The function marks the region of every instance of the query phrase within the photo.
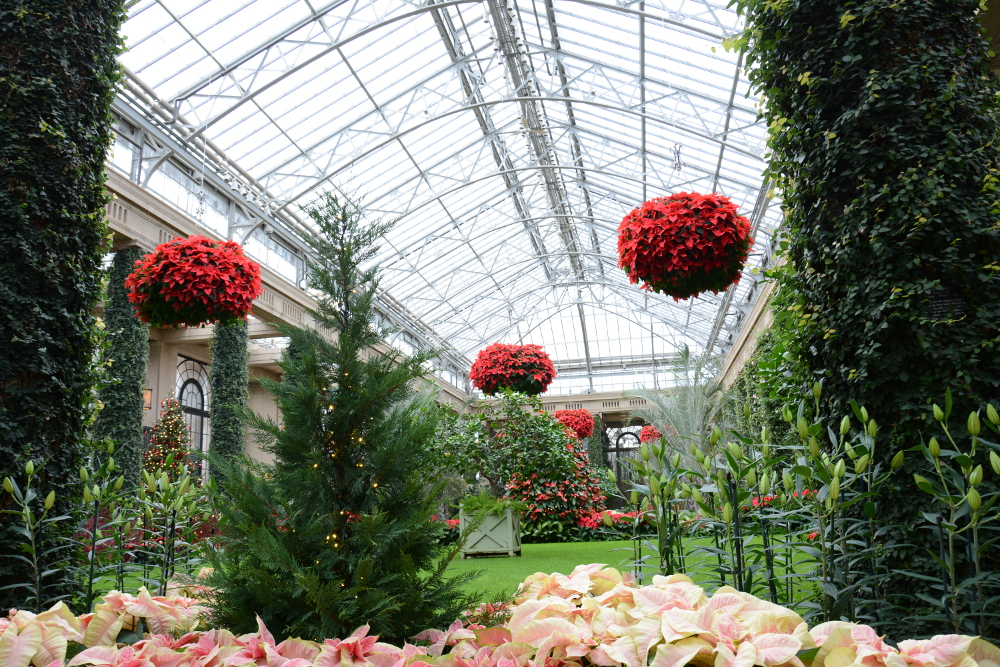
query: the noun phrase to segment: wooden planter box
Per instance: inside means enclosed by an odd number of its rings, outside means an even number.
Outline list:
[[[469,537],[462,549],[462,557],[496,555],[521,556],[521,547],[519,513],[514,513],[507,507],[502,515],[487,514],[483,522]],[[464,511],[459,511],[460,530],[463,534],[472,517],[467,515]]]

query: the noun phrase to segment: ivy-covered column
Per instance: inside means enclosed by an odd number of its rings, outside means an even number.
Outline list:
[[[766,98],[765,117],[771,126],[772,169],[786,207],[792,269],[783,287],[794,290],[801,305],[795,335],[809,372],[802,382],[823,381],[836,413],[848,413],[847,402],[854,398],[885,426],[905,436],[930,423],[929,400],[942,404],[948,387],[956,398],[956,414],[963,416],[1000,394],[1000,355],[994,347],[1000,340],[1000,204],[997,191],[999,121],[995,81],[987,71],[987,45],[976,17],[979,0],[930,0],[921,2],[816,0],[746,0],[751,79]]]
[[[0,4],[0,246],[4,257],[0,267],[0,439],[0,476],[12,475],[22,481],[25,460],[47,461],[36,479],[44,494],[53,489],[57,494],[56,514],[65,513],[77,504],[81,440],[93,410],[94,307],[99,297],[102,253],[106,231],[103,208],[108,199],[104,189],[104,165],[111,134],[110,106],[119,72],[116,60],[123,11],[121,0],[14,0]],[[0,558],[0,586],[24,580],[16,560]],[[3,529],[0,553],[14,553],[17,536]],[[8,591],[0,592],[5,608],[17,602]],[[9,496],[1,494],[0,509],[9,508]],[[9,515],[2,515],[3,528],[9,526]]]
[[[143,254],[138,247],[127,247],[115,254],[108,276],[106,292],[104,318],[108,343],[103,355],[110,381],[101,391],[99,397],[103,406],[94,427],[96,437],[111,439],[115,445],[115,460],[121,468],[129,486],[139,485],[143,454],[142,447],[143,391],[145,387],[148,361],[148,328],[136,316],[125,286],[125,279],[133,271],[135,263]]]
[[[780,270],[781,343],[800,389],[822,381],[825,409],[834,420],[851,413],[848,401],[857,400],[877,422],[881,433],[875,459],[887,464],[897,450],[941,433],[932,422],[931,403],[944,405],[947,388],[955,398],[955,432],[963,431],[967,415],[1000,396],[1000,204],[997,191],[999,130],[996,82],[987,71],[987,47],[976,16],[979,0],[860,0],[743,0],[751,81],[764,97],[764,117],[770,126],[771,174],[777,181],[787,214],[788,264]],[[924,523],[919,510],[930,509],[928,497],[914,487],[911,475],[923,464],[916,455],[894,477],[896,501],[880,503],[879,519],[912,527]],[[893,568],[932,564],[922,548],[892,550]],[[924,541],[931,533],[917,530],[901,537],[902,542]]]
[[[230,458],[240,455],[243,451],[245,436],[245,412],[247,408],[249,392],[248,361],[248,325],[245,320],[232,325],[216,324],[212,350],[212,363],[210,373],[210,381],[212,396],[210,412],[211,420],[211,431],[210,446],[212,451],[219,456]]]

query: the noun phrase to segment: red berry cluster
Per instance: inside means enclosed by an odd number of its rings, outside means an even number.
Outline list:
[[[554,365],[546,352],[538,345],[512,345],[496,343],[481,350],[471,368],[470,377],[475,387],[489,395],[497,393],[500,389],[507,388],[530,395],[537,395],[545,391],[556,375]]]
[[[154,251],[136,262],[136,269],[126,280],[126,288],[130,290],[129,299],[143,322],[160,327],[196,326],[212,322],[232,324],[245,319],[251,310],[253,302],[262,292],[259,264],[245,256],[240,245],[232,241],[214,241],[203,236],[195,235],[184,239],[178,238],[158,246]]]
[[[618,244],[619,264],[633,284],[643,282],[642,288],[671,295],[677,300],[689,298],[707,290],[717,293],[738,282],[752,243],[750,221],[738,213],[736,205],[727,197],[716,194],[679,193],[671,196],[652,199],[626,215],[620,224]]]
[[[571,430],[577,438],[584,438],[589,437],[593,434],[594,426],[594,419],[589,411],[582,409],[575,409],[571,410],[556,410],[553,415],[558,422]]]

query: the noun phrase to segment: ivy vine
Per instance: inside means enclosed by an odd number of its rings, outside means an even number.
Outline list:
[[[850,414],[849,400],[866,406],[886,436],[882,459],[920,442],[923,432],[931,430],[930,403],[943,403],[946,389],[955,397],[955,414],[962,417],[1000,396],[1000,202],[998,182],[1000,114],[995,79],[988,73],[988,46],[977,18],[978,0],[740,0],[748,30],[733,43],[746,51],[749,80],[763,98],[762,117],[769,125],[770,175],[780,188],[786,212],[787,264],[773,274],[780,284],[774,345],[781,350],[763,362],[771,395],[786,397],[818,381],[825,385],[823,409],[835,416]],[[884,503],[879,516],[910,529],[904,537],[916,546],[887,555],[902,569],[927,559],[922,544],[930,534],[916,530],[926,503],[911,482],[909,464],[896,477],[892,492],[908,497],[905,502]],[[901,581],[901,593],[913,586]]]
[[[239,321],[231,325],[215,324],[212,348],[212,362],[209,379],[212,392],[211,413],[211,435],[210,439],[212,451],[218,456],[231,459],[243,453],[245,437],[245,418],[248,405],[248,346],[249,342],[247,321]]]
[[[129,247],[115,253],[108,275],[105,303],[104,320],[108,344],[102,356],[107,365],[108,383],[98,392],[102,407],[94,426],[94,435],[99,438],[109,438],[115,445],[114,456],[128,484],[133,487],[139,485],[143,453],[142,419],[148,359],[148,328],[136,316],[125,286],[125,278],[133,271],[136,261],[142,257],[142,251],[136,247]]]
[[[0,4],[0,180],[0,242],[5,260],[0,266],[0,432],[0,474],[22,479],[27,458],[44,464],[36,478],[39,488],[57,493],[56,515],[68,512],[77,501],[82,440],[94,406],[95,366],[92,362],[95,347],[93,310],[100,295],[102,254],[106,232],[103,207],[108,200],[104,187],[105,158],[112,137],[110,107],[118,77],[119,28],[123,18],[122,0],[13,0]],[[3,586],[24,580],[24,573],[14,559],[1,559],[0,570],[0,604],[17,607],[17,592],[2,591]],[[19,537],[10,530],[6,514],[0,529],[0,552],[13,553]],[[0,495],[0,510],[10,506],[7,494]]]

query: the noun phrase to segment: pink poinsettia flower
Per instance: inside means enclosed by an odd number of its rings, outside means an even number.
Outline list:
[[[972,659],[976,661],[979,667],[1000,667],[1000,648],[997,647],[981,639],[977,638],[970,643],[969,654]]]
[[[646,616],[658,618],[666,609],[679,609],[694,610],[702,608],[708,602],[703,590],[697,586],[687,577],[683,575],[675,575],[671,577],[654,576],[653,585],[636,589],[633,593],[633,598],[636,610]]]
[[[20,627],[15,618],[12,618],[0,637],[0,664],[13,667],[27,667],[35,653],[39,650],[42,640],[42,629],[37,623],[25,621]]]
[[[422,632],[413,638],[417,641],[426,641],[430,643],[426,648],[428,655],[436,657],[441,656],[444,652],[445,648],[454,646],[464,640],[476,640],[476,634],[474,630],[464,626],[463,622],[459,618],[445,631],[430,629]]]
[[[898,643],[899,654],[905,660],[907,664],[919,667],[950,667],[954,665],[968,664],[968,654],[973,637],[958,635],[940,635],[927,640],[905,640]]]
[[[183,654],[179,654],[160,648],[153,650],[142,650],[130,645],[120,648],[113,646],[97,646],[85,650],[77,655],[68,663],[67,667],[75,667],[79,665],[91,665],[95,667],[177,667],[184,658]]]
[[[366,665],[376,665],[376,667],[391,667],[397,664],[405,657],[404,651],[391,645],[378,642],[378,636],[367,636],[371,626],[366,625],[359,628],[348,638],[343,640],[335,639],[327,639],[321,647],[319,654],[314,661],[314,667],[352,667]],[[411,655],[417,654],[414,650]]]
[[[869,626],[838,621],[821,624],[810,632],[820,649],[812,663],[818,665],[828,664],[840,667],[905,667],[907,663],[896,650],[884,642],[883,638]]]

